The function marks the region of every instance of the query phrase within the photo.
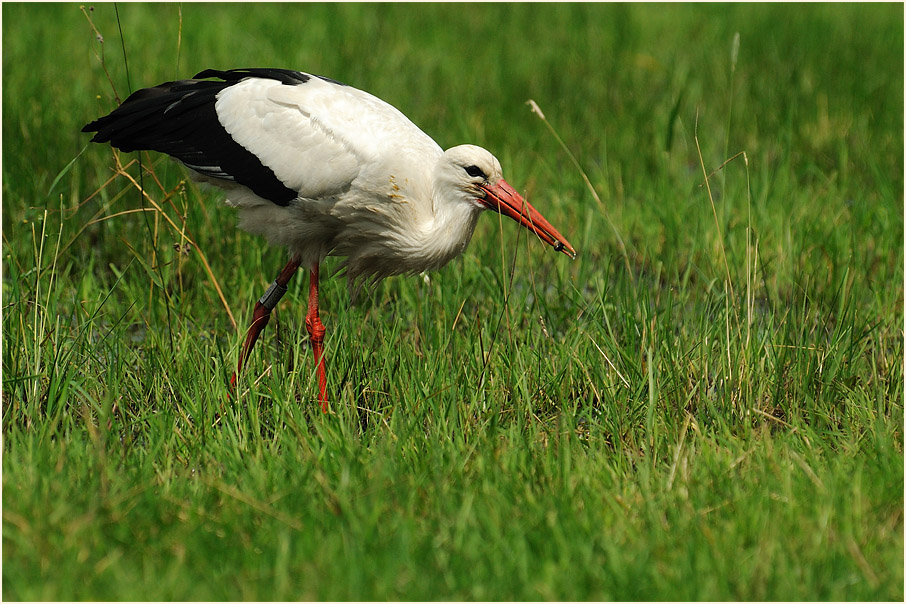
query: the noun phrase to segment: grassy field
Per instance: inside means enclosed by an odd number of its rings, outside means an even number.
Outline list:
[[[903,600],[903,5],[140,5],[105,3],[89,14],[103,43],[77,5],[3,4],[2,593],[4,600],[260,599]],[[469,141],[493,150],[507,177],[580,251],[573,262],[492,215],[484,216],[465,256],[428,277],[395,278],[351,302],[341,278],[323,282],[331,413],[320,413],[304,322],[306,279],[295,279],[252,358],[237,398],[227,386],[253,303],[285,261],[285,253],[235,229],[235,213],[192,184],[181,167],[155,154],[143,156],[147,201],[124,175],[113,178],[114,154],[78,130],[113,107],[132,90],[216,67],[285,66],[326,75],[374,93],[402,110],[445,147]],[[548,122],[529,111],[527,99],[536,100]]]

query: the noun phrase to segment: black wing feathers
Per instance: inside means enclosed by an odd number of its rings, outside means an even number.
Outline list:
[[[205,70],[195,75],[193,79],[219,78],[227,82],[235,83],[245,78],[252,77],[271,79],[279,81],[283,84],[288,85],[296,85],[306,83],[310,78],[310,76],[297,71],[273,68],[246,68],[244,69],[218,70],[212,69]]]
[[[135,92],[111,113],[85,126],[82,132],[96,132],[91,142],[108,143],[123,151],[152,150],[168,154],[205,176],[239,183],[251,189],[254,193],[279,205],[286,205],[297,196],[297,192],[285,186],[269,167],[262,164],[259,158],[233,140],[220,123],[215,108],[216,96],[223,90],[248,77],[269,78],[288,85],[298,85],[307,82],[310,76],[295,71],[275,69],[243,69],[230,71],[204,70],[194,79],[169,82]],[[210,77],[220,78],[224,81],[201,80]]]
[[[238,81],[247,77],[257,77],[277,80],[286,85],[296,85],[304,83],[310,79],[311,75],[292,70],[273,68],[246,68],[244,69],[235,69],[223,71],[211,69],[205,70],[194,76],[195,79],[201,79],[215,77],[228,81]],[[347,86],[341,82],[319,75],[312,76],[340,86]]]

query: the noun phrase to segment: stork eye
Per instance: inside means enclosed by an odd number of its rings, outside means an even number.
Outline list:
[[[474,165],[471,165],[464,168],[469,175],[473,177],[478,177],[487,178],[486,174],[478,167]]]

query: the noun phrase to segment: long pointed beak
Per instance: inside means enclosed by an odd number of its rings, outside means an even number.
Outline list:
[[[511,218],[530,231],[534,233],[543,241],[574,259],[576,255],[576,251],[566,239],[532,206],[504,180],[500,178],[495,185],[488,185],[480,187],[486,192],[485,198],[478,201],[488,208]]]

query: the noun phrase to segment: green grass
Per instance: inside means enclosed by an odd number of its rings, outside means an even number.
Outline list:
[[[132,90],[213,67],[280,66],[317,72],[370,91],[403,110],[444,147],[471,141],[495,152],[507,176],[580,251],[574,263],[491,216],[484,216],[465,256],[430,276],[390,279],[352,304],[341,278],[323,282],[331,413],[321,414],[304,325],[306,280],[297,276],[252,358],[238,399],[226,387],[253,303],[282,265],[286,255],[235,229],[235,213],[185,179],[184,169],[155,155],[142,157],[173,195],[164,212],[123,212],[152,207],[122,175],[94,194],[112,175],[113,153],[79,133],[81,126],[116,106],[99,52],[122,99],[130,89],[113,5],[99,5],[90,16],[105,40],[101,45],[77,5],[3,4],[3,16],[3,479],[3,598],[11,600],[254,599],[903,600],[903,8],[899,5],[182,5],[119,4]],[[547,125],[525,106],[533,98],[586,173],[600,205]],[[143,180],[156,203],[165,196],[147,173]],[[182,255],[183,232],[198,245]],[[703,175],[745,151],[708,180]]]

